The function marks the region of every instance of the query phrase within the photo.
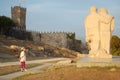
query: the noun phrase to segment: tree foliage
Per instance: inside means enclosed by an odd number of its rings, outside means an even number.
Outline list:
[[[75,33],[71,34],[67,34],[67,37],[71,39],[75,39]]]
[[[4,16],[0,16],[0,32],[1,34],[6,33],[11,29],[16,26],[16,25],[13,20],[8,17]]]
[[[111,51],[113,55],[115,55],[120,56],[120,38],[116,36],[112,36],[111,45]]]
[[[112,36],[111,44],[111,48],[114,49],[119,49],[120,47],[120,38],[116,36]]]

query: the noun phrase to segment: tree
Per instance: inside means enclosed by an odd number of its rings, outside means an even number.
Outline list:
[[[120,38],[116,36],[112,36],[111,44],[111,48],[114,49],[119,49],[120,47]]]
[[[12,20],[8,17],[4,16],[0,16],[0,32],[1,34],[5,34],[9,32],[9,30],[16,26],[16,24],[12,21],[14,20]]]
[[[111,45],[111,49],[112,55],[120,56],[120,38],[116,36],[112,36]]]

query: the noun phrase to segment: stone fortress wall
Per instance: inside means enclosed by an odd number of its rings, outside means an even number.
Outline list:
[[[68,32],[42,32],[28,31],[22,31],[14,29],[12,31],[11,29],[9,36],[14,37],[18,39],[24,40],[33,41],[37,43],[42,43],[50,45],[55,47],[62,48],[67,48],[71,49],[73,47],[77,44],[78,44],[75,40],[74,38],[70,38],[70,36],[71,36],[76,33]]]
[[[43,32],[39,33],[35,32],[32,32],[32,37],[33,41],[38,42],[39,42],[51,45],[55,47],[69,48],[69,43],[72,43],[72,41],[68,36],[69,34],[69,36],[75,33],[69,32]],[[70,40],[71,40],[71,41],[70,42]]]
[[[40,32],[42,33],[38,32],[30,31],[26,31],[26,8],[24,8],[20,6],[13,6],[15,7],[11,7],[11,16],[13,21],[17,24],[16,28],[11,31],[9,35],[16,38],[24,40],[30,40],[40,43],[38,42],[48,44],[55,47],[65,48],[69,48],[70,49],[76,45],[77,44],[75,40],[76,39],[70,39],[69,35],[70,37],[73,33],[74,34],[76,33],[68,32]]]

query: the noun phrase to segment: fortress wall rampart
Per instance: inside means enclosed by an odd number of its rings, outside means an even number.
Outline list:
[[[40,42],[51,45],[52,46],[57,47],[61,47],[68,48],[69,47],[68,44],[69,46],[68,39],[69,39],[67,35],[70,34],[74,34],[71,32],[39,32],[41,33],[37,32],[32,32],[32,36],[34,41],[36,42]]]

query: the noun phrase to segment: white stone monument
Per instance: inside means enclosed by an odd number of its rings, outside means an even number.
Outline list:
[[[114,19],[111,15],[107,14],[107,10],[105,8],[101,8],[100,11],[100,12],[98,15],[97,8],[94,6],[93,5],[90,9],[90,12],[88,16],[86,17],[85,22],[86,37],[86,41],[89,47],[89,55],[90,57],[99,58],[112,58],[112,56],[110,54],[110,42],[111,36],[114,26]]]
[[[103,8],[101,8],[99,14],[102,16],[107,17],[110,21],[111,22],[107,24],[103,22],[100,22],[100,39],[101,43],[100,41],[101,45],[101,48],[106,50],[107,54],[111,54],[110,51],[110,45],[111,37],[114,27],[114,17],[108,14],[107,9]]]

